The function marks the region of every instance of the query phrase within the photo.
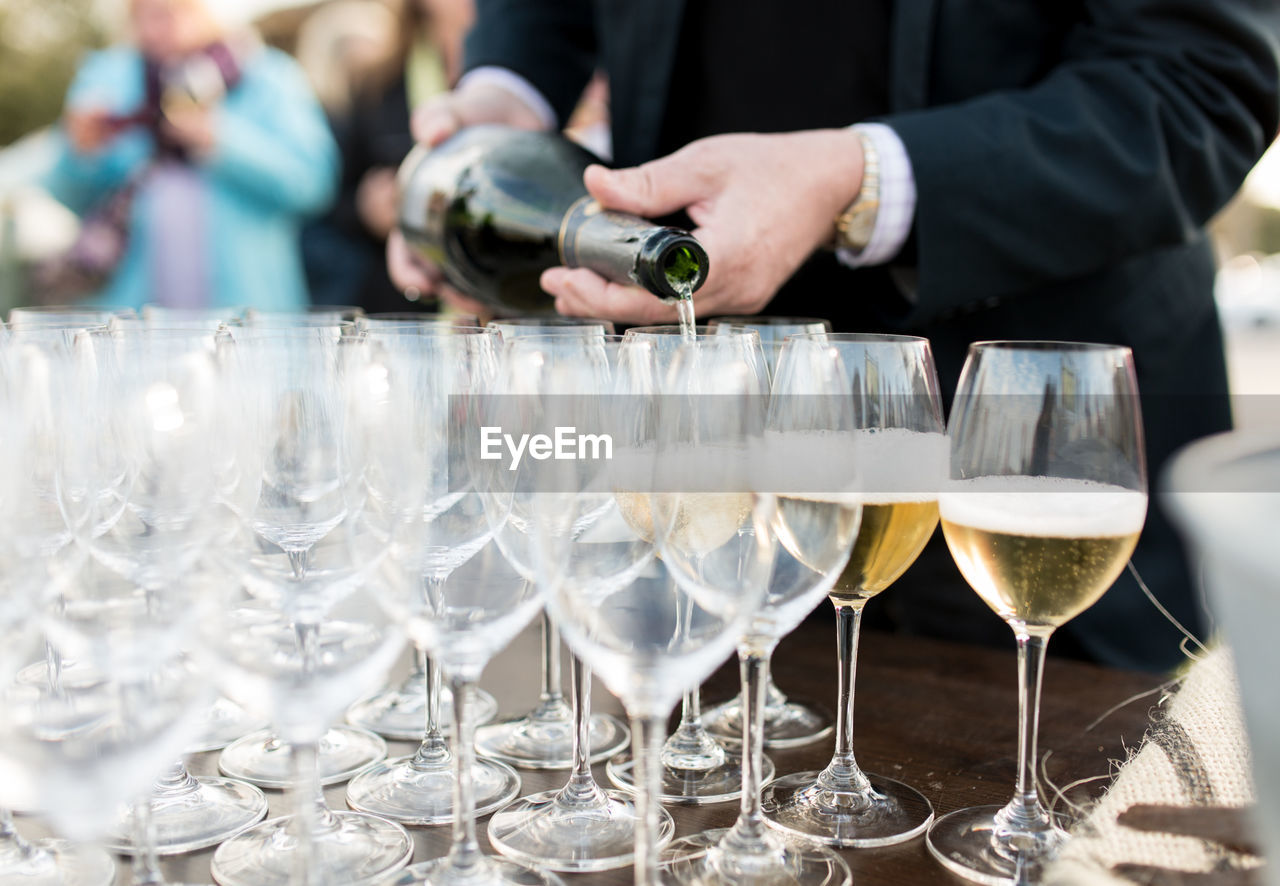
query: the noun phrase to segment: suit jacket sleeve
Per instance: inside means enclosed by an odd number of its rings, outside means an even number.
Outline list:
[[[591,0],[477,0],[476,23],[466,39],[465,66],[467,70],[489,65],[507,68],[525,78],[545,96],[557,115],[559,127],[565,124],[581,96],[595,66],[596,46]]]
[[[1277,131],[1277,48],[1264,0],[1085,0],[1087,20],[1068,34],[1061,61],[1034,85],[886,118],[908,149],[918,188],[915,234],[918,280],[913,320],[926,320],[947,309],[1033,291],[1060,281],[1081,278],[1142,252],[1183,243],[1201,236],[1204,223],[1229,200]]]

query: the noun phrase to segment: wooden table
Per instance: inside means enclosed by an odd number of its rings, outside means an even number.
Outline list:
[[[862,767],[913,784],[931,800],[938,815],[969,805],[1006,802],[1012,793],[1016,761],[1016,670],[1012,635],[1007,649],[993,650],[907,637],[870,634],[863,636],[857,690],[855,748]],[[1090,729],[1095,720],[1130,697],[1153,689],[1162,681],[1156,676],[1051,659],[1046,669],[1040,724],[1040,749],[1050,781],[1060,786],[1090,776],[1105,776],[1142,739],[1155,694],[1122,705]],[[833,707],[836,688],[833,631],[828,623],[809,621],[780,644],[773,671],[782,690],[792,696]],[[844,852],[858,886],[958,882],[931,858],[921,837],[897,846]],[[537,635],[531,628],[489,667],[481,684],[497,697],[504,715],[528,709],[537,691]],[[737,803],[672,809],[680,836],[731,824],[737,812]],[[769,752],[779,774],[823,767],[831,757],[831,739],[798,749]],[[165,871],[173,882],[209,883],[210,850],[166,860]],[[419,861],[445,854],[449,828],[413,829]],[[736,692],[737,668],[728,663],[703,688],[707,705]],[[561,786],[566,773],[521,771],[524,794]],[[564,875],[569,884],[630,884],[630,868],[596,874]],[[217,754],[203,754],[191,766],[197,774],[214,772]],[[621,714],[619,704],[597,686],[596,708]],[[333,807],[344,806],[344,784],[326,790]],[[280,791],[268,791],[273,816],[286,809]],[[391,742],[392,755],[409,753],[408,743]],[[123,859],[118,884],[128,884],[128,861]],[[1095,794],[1106,782],[1101,777],[1089,785]],[[487,819],[479,821],[483,846],[484,830]],[[596,775],[605,784],[601,765]]]

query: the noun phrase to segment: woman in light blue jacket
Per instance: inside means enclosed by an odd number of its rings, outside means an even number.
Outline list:
[[[148,302],[187,307],[244,305],[266,310],[294,310],[307,303],[299,246],[299,227],[306,217],[323,211],[332,199],[338,173],[338,154],[321,110],[298,66],[286,55],[250,42],[225,40],[201,0],[131,0],[130,9],[135,45],[92,53],[84,61],[70,89],[59,137],[60,156],[44,184],[59,199],[91,222],[77,247],[88,261],[110,269],[105,285],[92,299],[108,306],[135,307]],[[89,242],[97,229],[113,227],[118,230],[97,244]]]

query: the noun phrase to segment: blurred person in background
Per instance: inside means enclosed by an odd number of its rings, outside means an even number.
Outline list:
[[[340,249],[345,256],[353,245],[359,252],[360,273],[353,292],[326,294],[316,279],[316,300],[359,305],[369,312],[434,310],[436,304],[408,301],[388,276],[384,258],[386,241],[397,220],[396,170],[414,144],[410,129],[410,109],[450,89],[461,73],[463,40],[474,18],[473,0],[389,0],[398,20],[394,38],[380,58],[352,76],[350,116],[334,120],[342,155],[342,182],[332,214],[307,234],[309,248],[318,238],[328,244],[336,231],[347,241]]]
[[[81,65],[67,95],[58,144],[58,158],[45,183],[51,193],[83,217],[82,233],[70,252],[58,261],[63,277],[76,276],[93,301],[107,305],[135,307],[147,302],[183,307],[241,305],[278,310],[296,308],[307,302],[299,245],[299,227],[306,216],[323,211],[331,202],[337,177],[337,151],[318,104],[298,66],[286,55],[262,46],[250,34],[227,34],[202,0],[131,0],[128,13],[133,44],[90,53]]]

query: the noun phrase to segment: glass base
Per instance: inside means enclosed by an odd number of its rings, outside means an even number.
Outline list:
[[[448,856],[411,866],[397,876],[388,880],[379,886],[420,886],[425,883],[434,886],[564,886],[564,882],[553,873],[525,866],[510,860],[482,855],[477,864],[466,870],[460,870],[453,867]]]
[[[155,848],[158,855],[170,855],[190,852],[215,845],[263,819],[267,813],[268,806],[266,797],[259,789],[245,782],[211,777],[198,777],[196,788],[176,797],[155,797],[150,800],[155,834]],[[136,848],[132,835],[132,810],[131,808],[104,842],[106,848],[119,853],[132,854]]]
[[[193,743],[186,748],[185,754],[193,754],[222,749],[231,743],[253,732],[265,728],[267,724],[264,720],[251,714],[235,702],[225,697],[220,697],[207,711],[201,734]]]
[[[111,886],[115,879],[115,864],[106,852],[98,848],[73,844],[59,839],[28,841],[27,845],[37,853],[33,856],[19,856],[15,853],[0,852],[0,882],[19,886]]]
[[[834,732],[834,718],[827,712],[819,708],[790,701],[777,705],[764,707],[764,743],[766,748],[783,749],[806,745],[826,738]],[[742,739],[742,723],[740,699],[736,698],[710,709],[702,715],[703,727],[725,746],[740,746]]]
[[[522,717],[488,725],[476,730],[476,746],[478,753],[521,768],[536,769],[570,769],[572,764],[573,719],[545,719]],[[625,750],[630,738],[629,729],[617,718],[606,714],[593,714],[590,719],[590,763],[600,762]]]
[[[719,845],[730,829],[715,829],[684,838],[668,846],[662,855],[661,880],[668,886],[798,886],[851,886],[851,873],[846,863],[831,850],[809,842],[773,835],[777,851],[741,856],[729,855]]]
[[[820,772],[810,771],[786,776],[766,784],[762,792],[762,806],[765,817],[783,832],[841,848],[865,848],[890,845],[908,840],[924,832],[933,819],[933,810],[929,800],[910,786],[882,776],[867,774],[873,792],[871,802],[867,803],[857,794],[837,794],[819,787],[816,781]]]
[[[352,780],[347,789],[347,803],[352,809],[381,816],[407,825],[428,826],[452,823],[454,774],[451,760],[435,768],[421,769],[411,765],[412,757],[401,757],[378,764],[361,773]],[[509,802],[519,794],[522,781],[516,772],[500,762],[478,758],[472,772],[477,816],[486,814]]]
[[[575,808],[558,801],[561,791],[549,791],[524,797],[497,811],[488,824],[488,838],[495,850],[522,863],[567,872],[589,872],[624,867],[633,863],[636,831],[638,820],[636,804],[630,795],[615,791],[602,792],[606,804],[599,807]],[[674,834],[674,821],[668,813],[660,808],[659,846],[666,844]]]
[[[290,748],[270,730],[260,730],[228,745],[219,756],[219,770],[226,775],[264,788],[283,789],[291,783]],[[366,730],[340,725],[328,729],[319,741],[318,761],[320,781],[323,786],[344,782],[366,767],[386,757],[386,744],[380,737]]]
[[[392,822],[373,816],[349,812],[332,812],[330,826],[318,829],[311,839],[311,869],[324,871],[326,882],[354,886],[378,883],[408,863],[413,853],[413,843],[404,829]],[[222,886],[289,886],[293,881],[299,846],[294,830],[297,824],[291,815],[270,820],[242,832],[221,845],[214,854],[211,869],[214,880]]]
[[[348,709],[346,717],[348,723],[373,732],[389,739],[417,741],[423,736],[426,717],[426,696],[424,683],[420,675],[358,701]],[[492,694],[476,688],[473,697],[473,707],[477,724],[488,723],[497,715],[498,705]],[[442,712],[450,710],[452,696],[447,687],[443,687],[439,706]],[[446,716],[440,727],[446,736],[450,733],[451,726]]]
[[[663,766],[660,802],[680,805],[705,805],[736,800],[742,795],[742,756],[731,751],[726,751],[722,765],[706,770],[686,770]],[[622,790],[634,793],[636,789],[633,775],[634,760],[630,758],[615,758],[607,764],[606,773],[613,784]],[[775,766],[767,756],[762,758],[761,782],[766,782],[774,776]]]
[[[1045,832],[1025,838],[1020,849],[1008,844],[998,849],[994,838],[998,827],[996,816],[1004,807],[992,805],[961,809],[939,818],[928,830],[926,844],[930,852],[945,868],[964,879],[992,886],[1003,886],[1007,884],[1040,882],[1044,869],[1055,857],[1068,837],[1065,828],[1068,822],[1065,816],[1053,814],[1054,826]]]

